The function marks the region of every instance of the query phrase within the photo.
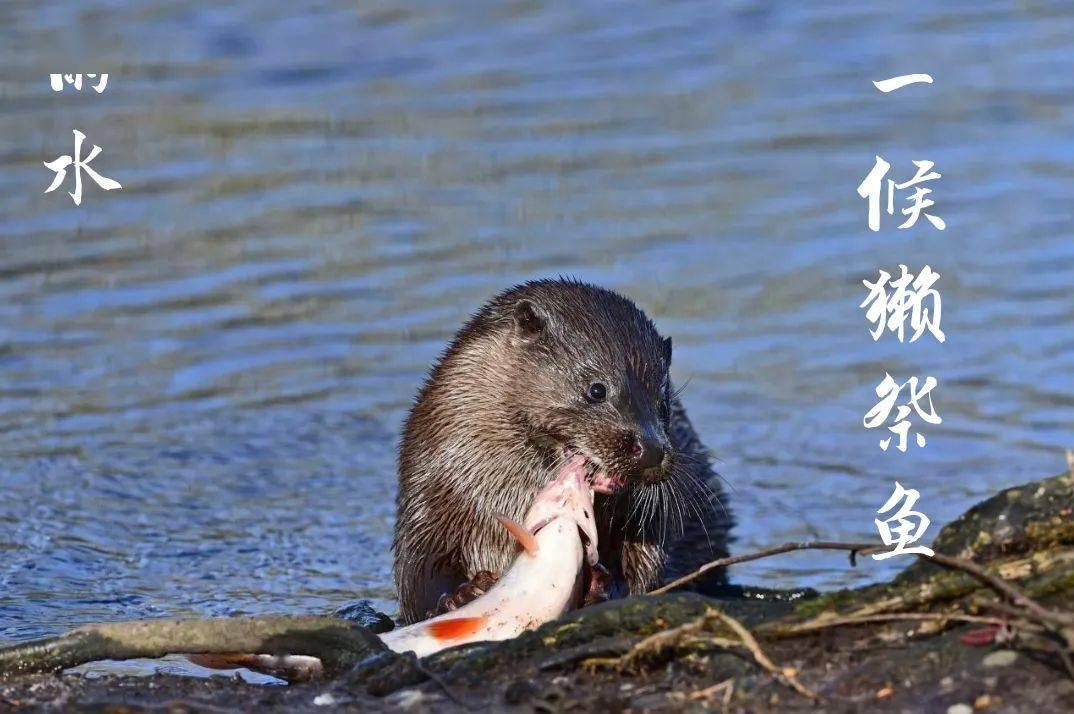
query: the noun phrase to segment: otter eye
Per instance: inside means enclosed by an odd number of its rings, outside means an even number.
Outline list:
[[[587,400],[593,403],[601,402],[605,400],[607,396],[607,388],[605,384],[598,382],[593,382],[587,389],[585,395]]]

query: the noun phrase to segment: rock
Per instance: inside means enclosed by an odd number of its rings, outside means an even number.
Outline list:
[[[1019,654],[1011,650],[997,650],[986,655],[982,661],[982,666],[986,668],[991,668],[1006,667],[1015,663],[1019,658]]]
[[[411,689],[397,692],[387,699],[385,703],[403,710],[407,710],[419,707],[430,708],[439,698],[432,697],[419,690]]]
[[[338,608],[332,616],[360,624],[373,633],[379,634],[390,631],[395,627],[394,621],[387,615],[376,610],[368,600],[362,599]]]
[[[539,690],[535,684],[531,680],[525,679],[520,679],[512,682],[508,685],[504,693],[504,702],[509,705],[519,705],[528,702],[537,697]]]
[[[313,700],[313,704],[317,706],[332,706],[337,704],[338,702],[337,698],[330,692],[326,692],[317,696]]]

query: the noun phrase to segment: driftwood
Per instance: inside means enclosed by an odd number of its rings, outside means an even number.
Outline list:
[[[268,616],[194,620],[147,620],[89,625],[78,628],[58,637],[47,638],[0,649],[0,676],[38,672],[54,672],[88,662],[110,659],[157,658],[169,654],[215,654],[252,653],[274,655],[303,655],[319,658],[326,673],[335,674],[350,668],[366,657],[386,649],[377,637],[361,626],[338,618],[302,616]]]

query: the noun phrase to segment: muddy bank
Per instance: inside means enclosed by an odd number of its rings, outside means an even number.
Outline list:
[[[449,650],[422,661],[378,651],[333,679],[268,688],[219,677],[207,680],[164,676],[91,679],[47,674],[12,675],[0,682],[0,707],[169,707],[199,710],[222,708],[322,711],[332,706],[366,710],[405,708],[552,710],[725,708],[729,710],[924,711],[1060,711],[1074,699],[1074,475],[1066,474],[1004,491],[976,506],[943,530],[933,545],[938,553],[983,565],[979,573],[919,559],[889,583],[795,599],[710,599],[686,593],[628,599],[582,610],[509,642]]]

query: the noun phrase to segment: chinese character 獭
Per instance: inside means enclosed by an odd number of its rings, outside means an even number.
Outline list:
[[[897,407],[893,425],[886,428],[898,437],[896,448],[903,452],[906,452],[907,438],[911,423],[907,418],[913,409],[921,419],[931,424],[941,424],[942,420],[935,410],[932,401],[931,392],[938,382],[931,376],[927,377],[919,390],[917,377],[912,377],[903,384],[898,384],[887,372],[884,379],[876,386],[875,391],[880,400],[864,417],[863,423],[866,428],[876,428],[886,423],[904,387],[909,389],[909,404],[901,404]],[[916,442],[919,447],[924,447],[926,443],[925,435],[917,431]],[[885,451],[890,447],[891,436],[879,441],[880,448]],[[927,400],[927,408],[922,404],[922,400]]]
[[[81,91],[83,74],[66,74],[54,73],[50,75],[50,86],[54,91],[59,92],[63,90],[65,82],[74,87],[76,91]],[[104,91],[108,81],[108,74],[104,73],[100,75],[100,80],[93,88],[98,94]],[[90,79],[97,77],[97,74],[86,74],[85,78]]]
[[[906,198],[910,204],[900,212],[908,218],[898,227],[902,229],[912,227],[922,215],[937,229],[942,231],[947,226],[941,218],[925,211],[934,205],[934,201],[926,196],[933,190],[919,185],[925,182],[941,178],[941,174],[932,170],[934,163],[926,160],[913,160],[917,170],[912,178],[902,183],[897,183],[891,179],[887,179],[887,195],[886,210],[889,215],[894,214],[894,191],[913,188],[914,192]],[[880,203],[884,178],[890,169],[890,164],[877,155],[875,164],[857,189],[859,196],[868,199],[868,225],[871,230],[880,231]]]
[[[73,166],[75,170],[75,191],[69,193],[76,206],[80,205],[82,196],[82,171],[86,172],[100,187],[107,191],[123,188],[120,183],[98,173],[88,165],[101,152],[101,148],[95,144],[89,155],[84,160],[81,156],[83,142],[86,136],[78,130],[73,130],[75,138],[75,147],[74,156],[64,155],[50,162],[43,162],[45,166],[56,173],[54,180],[44,193],[48,193],[59,187],[66,177],[68,168]]]
[[[903,343],[905,323],[908,317],[913,331],[909,341],[914,342],[927,330],[942,344],[946,338],[941,328],[941,297],[939,291],[932,287],[940,277],[926,264],[916,278],[908,271],[906,265],[900,265],[901,275],[890,283],[891,274],[881,269],[876,282],[862,281],[869,293],[859,307],[866,308],[866,317],[874,326],[870,333],[875,341],[879,339],[885,328],[890,329]]]
[[[900,483],[896,481],[894,490],[887,502],[876,512],[881,515],[898,507],[898,510],[884,520],[873,519],[885,546],[896,546],[890,551],[873,554],[874,559],[881,560],[902,554],[918,554],[933,555],[933,550],[925,546],[907,546],[921,539],[930,523],[930,519],[922,513],[912,510],[920,495],[916,489],[904,489]]]

